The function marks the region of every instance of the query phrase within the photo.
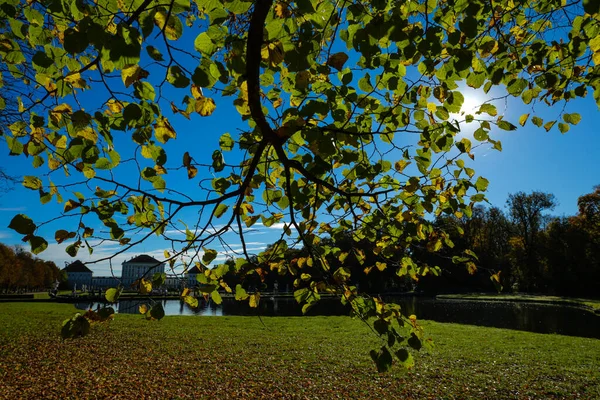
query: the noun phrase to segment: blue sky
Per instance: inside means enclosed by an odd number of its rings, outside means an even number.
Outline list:
[[[553,215],[572,215],[577,212],[576,201],[579,196],[592,191],[592,187],[600,183],[600,130],[596,118],[598,111],[592,98],[576,100],[568,104],[566,112],[579,112],[584,119],[563,136],[556,128],[548,132],[529,123],[523,128],[510,132],[494,130],[491,136],[502,141],[503,151],[491,150],[487,144],[474,150],[475,160],[471,163],[477,173],[490,180],[487,196],[491,204],[503,207],[509,193],[520,191],[530,192],[534,190],[554,193],[559,203]],[[199,161],[204,157],[210,159],[213,149],[217,148],[220,135],[228,131],[235,137],[236,130],[244,127],[235,110],[229,105],[231,98],[216,98],[217,109],[214,115],[205,119],[194,115],[190,121],[179,118],[172,121],[179,138],[169,144],[169,160],[166,166],[175,167],[180,165],[183,152],[188,151]],[[15,213],[25,213],[39,223],[60,213],[63,206],[54,201],[41,207],[37,193],[17,185],[12,191],[0,197],[0,242],[17,245],[20,241],[19,235],[6,228]],[[256,224],[246,239],[250,252],[258,252],[280,236],[281,224],[269,228]],[[153,238],[136,249],[114,259],[113,266],[114,272],[119,275],[121,262],[135,255],[145,253],[160,257],[167,245],[158,239]],[[4,147],[0,165],[8,174],[19,175],[35,174],[30,160],[23,157],[9,157]],[[65,244],[59,245],[52,240],[54,230],[59,228],[55,226],[40,232],[47,236],[50,246],[40,257],[54,261],[60,266],[71,259],[64,251]],[[188,181],[183,170],[168,174],[168,184],[189,192],[195,191],[196,181]],[[87,257],[87,251],[81,250],[79,255],[83,262],[108,255],[118,249],[117,245],[97,247],[92,257]],[[505,119],[515,121],[525,110],[523,105],[509,101],[506,107]],[[537,106],[535,111],[546,120],[555,119],[562,109]],[[223,237],[230,247],[229,252],[240,249],[239,240],[234,233],[228,233]],[[89,265],[97,275],[107,275],[111,272],[107,262]],[[481,94],[467,89],[467,103],[479,103]],[[194,214],[183,216],[189,224],[197,218]],[[467,127],[462,134],[468,137],[470,132]],[[233,157],[235,153],[225,153],[226,158]],[[503,103],[498,105],[499,112],[504,108]],[[213,246],[218,250],[222,250],[222,246]]]
[[[489,136],[502,142],[503,152],[492,150],[490,145],[483,145],[474,150],[475,160],[469,163],[476,173],[490,180],[487,197],[492,205],[503,207],[509,193],[539,191],[554,193],[559,204],[552,215],[573,215],[577,212],[576,201],[579,196],[591,192],[594,185],[600,184],[600,129],[597,121],[598,109],[591,95],[584,99],[577,99],[568,103],[564,112],[579,112],[584,119],[566,134],[559,133],[557,127],[547,133],[543,128],[537,128],[530,122],[523,128],[510,132],[493,129]],[[213,115],[204,118],[194,113],[189,121],[170,112],[169,104],[165,99],[161,104],[163,111],[177,132],[178,138],[164,146],[168,154],[167,168],[181,167],[184,152],[188,151],[197,162],[210,164],[213,150],[217,149],[220,136],[228,131],[235,140],[240,130],[247,129],[247,123],[242,121],[232,102],[235,97],[220,97],[215,91],[205,90],[205,95],[214,98],[217,108]],[[0,197],[0,241],[7,244],[20,244],[20,236],[7,228],[14,214],[25,213],[37,223],[53,218],[62,212],[63,206],[54,200],[42,207],[37,193],[18,185],[12,191]],[[281,223],[268,228],[256,223],[246,237],[249,253],[257,253],[281,236]],[[5,143],[0,143],[0,166],[9,174],[21,176],[45,172],[44,168],[37,170],[32,169],[30,158],[9,156]],[[51,246],[39,256],[53,261],[61,266],[73,260],[63,251],[67,244],[56,244],[53,239],[55,229],[74,229],[73,223],[68,227],[54,225],[42,227],[38,233],[46,237]],[[112,264],[114,273],[120,276],[121,262],[136,255],[144,253],[160,258],[169,245],[161,239],[153,237],[133,250],[116,257]],[[198,186],[198,180],[188,181],[185,169],[169,170],[166,177],[168,186],[197,198],[204,198],[204,194]],[[531,108],[514,99],[494,101],[500,113],[506,119],[516,124],[520,115],[531,112]],[[501,97],[502,93],[497,91],[487,94],[467,88],[464,92],[466,100],[465,109],[473,108],[490,98]],[[80,98],[84,108],[91,111],[107,98],[105,89],[95,85],[93,93],[88,92]],[[121,248],[117,244],[97,246],[91,257],[84,248],[77,257],[85,262],[108,256]],[[222,236],[227,246],[215,242],[212,248],[233,255],[240,250],[239,238],[232,232]],[[118,152],[130,155],[134,147],[127,132],[113,132]],[[554,107],[537,105],[534,112],[546,121],[557,119],[563,110],[561,104]],[[118,180],[133,182],[137,179],[137,171],[126,164],[117,168]],[[112,272],[107,261],[89,265],[97,275],[108,275]],[[167,97],[181,98],[183,94],[189,94],[189,89],[175,89],[166,84],[163,94]],[[179,217],[191,227],[198,218],[197,211],[185,211]],[[224,153],[226,162],[233,163],[240,160],[240,154],[235,152]],[[415,142],[419,139],[414,133],[396,137],[403,142]],[[56,170],[50,176],[55,183],[66,181],[60,170]],[[462,137],[470,137],[474,128],[463,125]],[[141,65],[151,72],[151,80],[161,81],[150,65]],[[204,170],[198,175],[205,178],[213,178]],[[113,82],[115,86],[123,84],[118,75]],[[227,256],[223,252],[216,261],[221,261]],[[193,46],[190,38],[182,40]],[[73,196],[63,193],[65,200]],[[170,230],[177,237],[185,236]],[[340,50],[346,50],[338,44]]]

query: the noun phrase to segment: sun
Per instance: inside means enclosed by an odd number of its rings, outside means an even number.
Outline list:
[[[484,91],[475,89],[468,87],[466,87],[460,90],[464,97],[464,101],[461,110],[461,114],[467,115],[468,114],[474,114],[477,110],[478,112],[480,105],[486,102]]]

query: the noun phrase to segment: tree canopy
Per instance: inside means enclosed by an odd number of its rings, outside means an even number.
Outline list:
[[[453,245],[448,234],[429,217],[442,215],[471,216],[474,204],[484,201],[488,181],[469,167],[473,148],[483,142],[501,151],[501,143],[494,139],[493,129],[512,131],[527,124],[565,133],[582,118],[557,106],[555,119],[543,120],[535,111],[541,105],[559,105],[591,94],[600,106],[600,20],[596,1],[434,0],[418,1],[244,0],[6,0],[0,7],[0,72],[17,96],[3,90],[0,105],[17,102],[5,115],[12,123],[2,131],[10,155],[29,157],[39,174],[24,176],[23,185],[39,193],[41,203],[63,202],[63,213],[53,220],[55,242],[70,242],[67,251],[73,257],[82,248],[92,251],[91,239],[117,243],[127,252],[152,234],[162,236],[173,245],[163,256],[170,265],[198,266],[204,291],[231,290],[221,278],[230,271],[240,276],[298,272],[304,264],[313,268],[296,279],[296,299],[308,308],[324,293],[338,293],[358,314],[375,316],[373,329],[385,338],[383,346],[372,355],[381,371],[391,366],[393,350],[405,366],[413,361],[404,345],[421,348],[422,331],[415,319],[402,315],[398,306],[359,296],[344,262],[351,253],[354,261],[377,260],[363,271],[393,269],[397,275],[416,278],[439,270],[412,257],[411,245],[435,252]],[[512,122],[489,100],[471,112],[462,111],[465,85],[488,93],[499,86],[504,98],[520,99],[531,110]],[[255,257],[247,249],[244,233],[258,222],[265,225],[284,224],[280,241]],[[239,132],[200,132],[204,122],[224,100],[235,106],[241,122]],[[22,235],[36,255],[49,246],[38,228],[46,224],[19,213],[9,226]],[[243,249],[234,263],[209,267],[219,254],[210,246],[231,229],[237,233]],[[341,239],[349,234],[357,242],[370,241],[373,255],[357,245],[346,253],[323,238]],[[198,146],[179,154],[171,143],[183,135],[195,135]],[[289,247],[304,247],[308,255],[286,263],[284,253]],[[468,250],[456,260],[472,269],[478,259]],[[193,120],[198,132],[179,131],[176,126],[184,119]],[[197,210],[197,222],[179,221],[179,216],[187,209]],[[216,146],[209,160],[197,157],[198,147]],[[236,297],[256,304],[260,297],[238,291]],[[468,127],[474,127],[473,142],[459,133]],[[174,184],[179,178],[190,179],[186,190]],[[185,240],[169,235],[170,230],[185,232]],[[147,290],[150,278],[142,277],[139,290]]]

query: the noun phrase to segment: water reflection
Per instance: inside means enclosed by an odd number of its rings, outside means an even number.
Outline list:
[[[600,338],[600,317],[591,312],[567,306],[511,302],[495,302],[453,300],[416,297],[397,297],[393,298],[384,298],[384,301],[393,301],[401,305],[406,315],[415,314],[421,319],[521,330],[543,333],[555,333],[567,335]],[[289,316],[302,316],[301,307],[291,298],[274,298],[262,297],[258,309],[250,308],[247,302],[238,302],[233,299],[224,299],[222,304],[218,305],[210,300],[199,299],[199,307],[194,310],[178,300],[160,300],[165,310],[166,315],[187,315],[210,316],[236,315]],[[307,315],[348,315],[350,310],[336,299],[323,299],[309,311]],[[118,313],[138,314],[140,304],[152,305],[147,301],[135,300],[122,300],[114,307]],[[77,309],[97,308],[98,303],[76,303]]]

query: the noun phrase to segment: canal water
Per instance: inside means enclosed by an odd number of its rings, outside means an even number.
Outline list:
[[[600,316],[582,309],[562,305],[493,301],[476,301],[441,299],[422,297],[398,297],[383,299],[401,304],[404,315],[416,314],[419,319],[511,329],[542,333],[554,333],[566,335],[596,338],[600,339]],[[156,300],[162,302],[166,315],[224,316],[233,315],[290,316],[302,316],[301,308],[293,298],[270,298],[265,296],[261,298],[258,310],[250,308],[247,302],[239,302],[226,297],[220,306],[211,301],[200,301],[200,306],[194,310],[178,300]],[[338,299],[323,299],[309,311],[307,315],[349,315],[350,311],[349,306],[343,306]],[[114,307],[118,313],[138,314],[140,305],[149,302],[138,300],[122,300]],[[96,308],[98,303],[83,302],[75,304],[77,308],[83,309]]]

